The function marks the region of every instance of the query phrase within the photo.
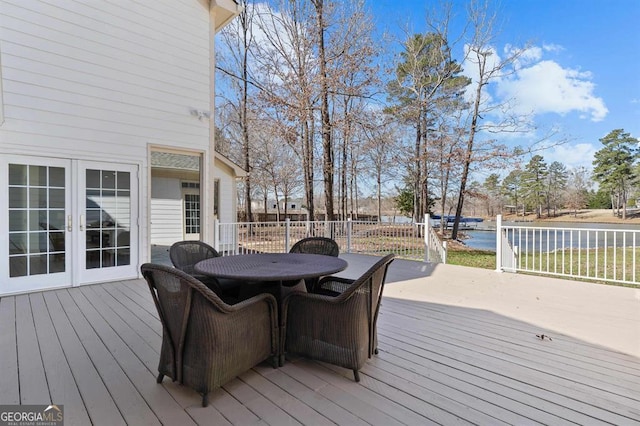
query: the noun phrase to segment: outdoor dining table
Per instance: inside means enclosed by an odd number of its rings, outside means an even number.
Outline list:
[[[195,271],[200,274],[252,283],[265,282],[275,282],[279,283],[297,281],[302,279],[315,278],[336,273],[345,269],[348,265],[346,261],[337,257],[313,254],[289,253],[264,253],[262,254],[248,254],[211,258],[198,262],[195,266]]]

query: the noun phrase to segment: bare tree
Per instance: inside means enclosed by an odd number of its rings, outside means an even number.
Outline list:
[[[386,116],[379,112],[377,113],[369,112],[367,115],[371,118],[362,127],[365,138],[364,151],[371,168],[371,173],[374,178],[376,186],[376,202],[378,221],[381,222],[382,212],[382,186],[387,177],[392,175],[391,158],[394,143],[396,139],[396,130],[391,120],[392,116]]]
[[[497,18],[495,13],[491,13],[488,1],[472,0],[468,8],[468,20],[471,30],[471,36],[466,45],[465,61],[474,68],[473,90],[471,96],[471,107],[468,121],[466,146],[463,153],[462,162],[463,166],[452,234],[452,239],[457,239],[460,220],[464,203],[467,183],[473,162],[480,162],[487,159],[494,159],[505,155],[506,149],[495,145],[495,139],[486,139],[482,141],[483,147],[478,150],[476,137],[483,132],[493,133],[505,131],[524,131],[521,126],[525,122],[520,118],[510,114],[504,104],[491,103],[486,97],[486,88],[494,80],[499,77],[503,77],[511,71],[511,65],[523,54],[526,49],[514,49],[504,58],[499,58],[494,47],[495,38],[497,31],[496,24]],[[499,122],[481,124],[486,116],[497,111],[504,113]]]
[[[468,83],[466,79],[458,75],[461,71],[460,65],[452,58],[451,49],[447,38],[448,34],[449,19],[451,15],[451,5],[443,5],[441,21],[430,20],[431,31],[425,34],[408,34],[395,70],[395,79],[388,84],[388,92],[395,103],[390,109],[400,120],[412,126],[415,132],[412,163],[408,168],[408,178],[411,182],[414,196],[414,220],[420,220],[428,208],[429,192],[428,147],[437,115],[437,104],[442,98],[452,96],[451,88],[460,88]]]
[[[259,14],[256,24],[264,38],[256,51],[256,63],[259,70],[261,91],[259,99],[262,103],[262,113],[278,124],[280,131],[289,145],[301,160],[305,192],[305,204],[311,218],[315,216],[314,185],[314,131],[315,125],[314,110],[317,105],[317,95],[313,85],[317,78],[317,60],[313,50],[315,38],[313,31],[314,10],[308,2],[281,0],[275,4],[277,12],[270,8],[266,8]]]
[[[582,166],[571,170],[568,173],[567,185],[565,191],[565,203],[566,207],[574,212],[574,217],[576,217],[578,210],[586,207],[588,203],[589,191],[593,185],[588,169]]]
[[[242,164],[247,173],[244,184],[244,200],[246,221],[253,221],[251,202],[251,158],[250,143],[249,102],[250,95],[249,86],[249,57],[253,42],[251,30],[254,13],[254,7],[246,0],[241,0],[242,10],[238,18],[232,24],[222,31],[222,39],[226,47],[225,52],[227,61],[223,56],[219,61],[223,64],[219,67],[225,74],[237,77],[232,80],[232,85],[235,89],[236,94],[235,107],[238,117],[238,123],[241,135],[242,155]]]

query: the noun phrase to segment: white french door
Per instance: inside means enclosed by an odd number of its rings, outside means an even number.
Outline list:
[[[1,189],[0,230],[0,257],[2,261],[2,279],[0,279],[0,294],[12,293],[70,285],[72,277],[71,258],[70,254],[72,225],[70,160],[11,157],[5,157],[0,162]]]
[[[118,279],[123,279],[137,276],[138,258],[138,197],[137,166],[80,161],[78,165],[78,238],[77,245],[80,253],[77,257],[78,280],[79,284]]]
[[[138,195],[137,166],[47,158],[12,156],[4,156],[0,161],[0,269],[0,294],[7,294],[90,283],[137,276],[138,252]]]

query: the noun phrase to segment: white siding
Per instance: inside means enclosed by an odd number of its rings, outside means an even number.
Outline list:
[[[0,128],[3,149],[22,153],[91,159],[125,158],[135,162],[146,162],[147,144],[151,144],[209,150],[209,124],[207,120],[201,121],[190,115],[190,109],[210,111],[209,42],[209,16],[207,7],[197,0],[151,0],[107,2],[99,1],[38,0],[1,0],[0,42],[2,48],[4,123]]]
[[[183,228],[182,198],[181,183],[179,179],[172,178],[152,177],[152,183],[151,206],[151,223],[150,227],[151,239],[151,244],[164,245],[170,245],[177,241],[183,240]]]
[[[219,220],[222,223],[229,223],[237,221],[236,207],[236,203],[235,199],[236,195],[236,182],[234,176],[232,176],[225,166],[218,166],[214,171],[214,177],[220,180],[220,193]]]
[[[209,111],[213,108],[211,68],[212,52],[211,27],[208,0],[0,0],[0,41],[2,60],[2,107],[4,122],[0,121],[0,154],[14,154],[136,164],[140,166],[140,253],[143,260],[147,257],[150,232],[148,211],[153,211],[153,206],[148,206],[148,146],[161,146],[202,152],[207,163],[210,151],[209,120],[199,120],[190,114],[191,110]],[[166,212],[174,207],[164,206],[159,209]],[[174,234],[162,238],[174,239]]]

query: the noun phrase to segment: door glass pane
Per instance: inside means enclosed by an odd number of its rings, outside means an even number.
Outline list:
[[[9,208],[27,208],[27,187],[9,187]]]
[[[28,247],[27,243],[27,239],[28,233],[10,233],[9,238],[9,255],[22,254],[26,254]]]
[[[28,275],[27,267],[27,263],[28,257],[26,256],[12,256],[9,258],[10,266],[10,277],[20,277]]]
[[[87,170],[86,175],[86,187],[89,188],[100,188],[100,171],[98,170]]]
[[[29,275],[38,275],[47,274],[48,259],[47,255],[33,255],[35,256],[30,256],[29,261],[29,267],[30,271]]]
[[[49,246],[49,240],[47,232],[35,232],[29,234],[29,253],[47,253]]]
[[[185,194],[185,234],[198,234],[200,231],[200,224],[199,220],[200,216],[200,196],[197,194]]]
[[[128,172],[118,172],[117,177],[117,188],[123,190],[129,190],[130,188],[130,173]]]
[[[29,208],[47,208],[47,188],[39,188],[29,187]]]
[[[116,172],[114,171],[109,171],[103,170],[102,173],[102,188],[109,189],[114,189],[116,185]]]
[[[64,208],[65,201],[64,197],[65,193],[64,189],[49,189],[49,208]]]
[[[9,231],[28,231],[28,214],[29,214],[28,210],[13,210],[9,209]]]
[[[66,204],[65,169],[60,167],[39,166],[20,164],[9,164],[9,254],[10,276],[15,277],[65,272],[65,234],[64,223]]]
[[[48,254],[49,270],[50,273],[61,272],[65,272],[65,258],[66,256],[63,252],[58,254]]]
[[[43,187],[47,185],[47,175],[48,175],[46,166],[29,166],[29,186],[34,187]]]
[[[49,167],[49,186],[52,187],[65,188],[65,177],[63,168],[55,167]]]
[[[49,229],[54,230],[64,230],[65,222],[64,224],[65,218],[65,214],[64,210],[49,210]]]
[[[29,230],[36,230],[40,229],[47,230],[47,210],[42,209],[34,210],[29,210]]]
[[[120,235],[124,234],[128,235],[130,231],[131,204],[130,195],[130,173],[111,170],[93,170],[87,169],[86,174],[87,185],[86,194],[86,246],[85,265],[86,269],[106,268],[130,264],[129,247],[129,238],[121,238]]]
[[[27,172],[28,168],[26,165],[16,164],[9,164],[9,185],[14,185],[27,186]]]

